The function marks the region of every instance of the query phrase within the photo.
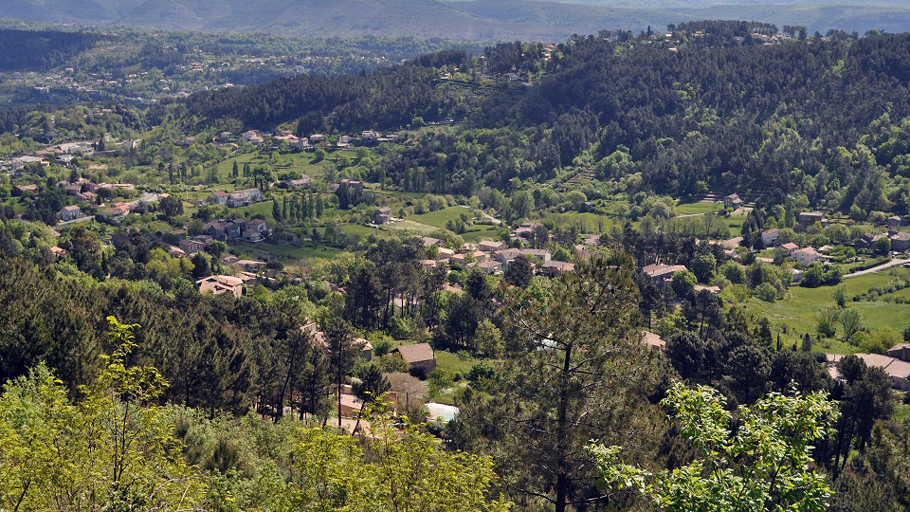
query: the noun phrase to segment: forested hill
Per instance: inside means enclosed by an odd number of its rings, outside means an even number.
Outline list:
[[[784,38],[768,45],[748,34],[757,29],[776,35],[775,27],[724,22],[680,25],[672,42],[641,39],[623,32],[576,38],[546,54],[543,45],[511,43],[488,49],[484,59],[468,60],[457,52],[363,76],[328,79],[304,76],[258,86],[196,95],[186,106],[197,117],[241,119],[246,126],[264,128],[300,119],[301,133],[320,128],[340,132],[371,128],[389,128],[419,118],[428,122],[464,116],[461,138],[481,148],[467,155],[454,149],[455,137],[442,134],[393,160],[386,172],[398,179],[410,166],[444,170],[447,177],[436,192],[470,193],[483,184],[506,187],[512,178],[541,181],[555,178],[557,168],[581,170],[604,182],[625,180],[623,190],[650,189],[675,195],[695,194],[706,185],[781,201],[786,193],[799,195],[807,205],[850,206],[856,200],[865,211],[884,210],[890,200],[900,210],[910,191],[903,179],[910,171],[902,156],[910,139],[910,88],[910,34],[874,35],[858,38],[836,33],[830,37]],[[464,83],[486,83],[483,78],[514,70],[534,77],[534,87],[472,87],[437,79],[443,64],[459,68]],[[494,138],[478,129],[503,129]],[[888,189],[881,178],[895,176]]]
[[[45,70],[63,63],[70,57],[91,47],[105,36],[98,34],[51,31],[8,30],[0,30],[0,71],[33,70]]]
[[[470,94],[460,94],[447,87],[435,87],[439,73],[435,68],[447,65],[466,65],[469,59],[464,51],[453,50],[418,58],[411,64],[378,70],[371,75],[326,77],[311,75],[299,75],[293,78],[278,80],[252,87],[224,89],[196,94],[187,101],[187,108],[191,114],[212,120],[224,118],[238,119],[248,126],[269,127],[301,118],[307,128],[318,130],[326,124],[335,129],[374,126],[385,128],[398,127],[409,123],[414,115],[426,115],[430,119],[440,119],[464,109],[465,103],[471,101]]]

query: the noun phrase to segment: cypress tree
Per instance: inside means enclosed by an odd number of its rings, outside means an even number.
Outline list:
[[[273,202],[272,214],[276,222],[281,222],[282,218],[280,209],[277,198]]]

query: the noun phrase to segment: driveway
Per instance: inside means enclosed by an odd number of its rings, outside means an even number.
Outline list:
[[[910,264],[910,259],[893,259],[886,263],[864,270],[845,275],[842,279],[846,279],[860,276],[862,275],[876,272],[897,266],[901,266],[903,265]]]

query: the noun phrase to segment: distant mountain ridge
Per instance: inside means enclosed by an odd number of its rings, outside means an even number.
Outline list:
[[[753,0],[740,0],[741,5],[713,5],[670,1],[659,7],[648,1],[572,0],[565,2],[521,0],[258,0],[252,2],[248,0],[0,0],[0,16],[38,22],[69,23],[83,25],[132,25],[152,28],[217,32],[260,32],[296,36],[340,37],[379,36],[410,36],[481,40],[530,40],[561,41],[573,34],[595,33],[603,29],[643,30],[648,26],[662,30],[667,24],[700,19],[755,19],[779,24],[804,25],[823,32],[831,28],[862,32],[874,28],[894,32],[905,31],[910,25],[910,0],[882,0],[879,6],[860,4],[825,5],[814,0],[796,1],[779,0],[776,5],[764,5]]]

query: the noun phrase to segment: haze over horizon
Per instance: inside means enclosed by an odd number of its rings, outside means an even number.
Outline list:
[[[702,19],[746,19],[778,24],[805,25],[812,32],[833,29],[863,32],[872,29],[898,33],[910,26],[910,2],[903,0],[881,0],[872,5],[862,2],[825,2],[821,0],[780,1],[772,3],[744,0],[733,2],[662,2],[622,0],[576,0],[563,2],[522,0],[458,1],[434,0],[268,0],[252,3],[235,0],[177,0],[166,2],[151,0],[1,0],[0,10],[5,18],[34,22],[63,23],[89,26],[120,25],[173,30],[199,30],[209,32],[258,32],[291,36],[334,37],[393,36],[437,37],[467,40],[563,40],[574,34],[596,33],[604,29],[645,30],[648,26],[661,31],[667,24]]]

